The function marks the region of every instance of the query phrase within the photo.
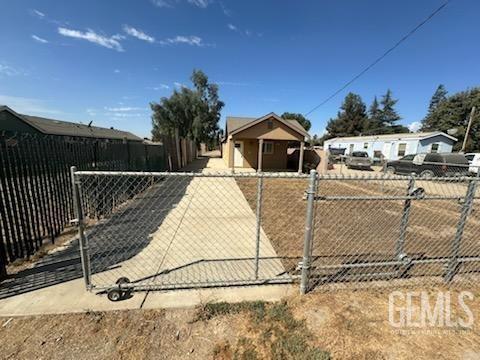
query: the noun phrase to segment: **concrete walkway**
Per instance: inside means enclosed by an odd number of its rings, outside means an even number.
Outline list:
[[[165,287],[191,287],[209,285],[243,284],[272,279],[288,280],[283,267],[262,229],[260,233],[260,259],[257,275],[255,269],[255,243],[256,235],[255,216],[233,178],[188,177],[172,178],[165,180],[148,191],[134,203],[123,210],[113,223],[128,224],[121,228],[110,226],[110,232],[97,232],[96,236],[91,236],[93,280],[93,285],[106,286],[113,285],[118,277],[126,276],[139,285],[153,285]],[[121,302],[111,303],[106,298],[86,291],[82,279],[76,279],[34,291],[0,300],[0,316],[52,313],[77,312],[88,310],[104,310],[188,306],[211,300],[225,301],[236,300],[278,300],[294,290],[289,286],[279,285],[237,287],[154,292],[135,294],[132,298]],[[198,160],[184,170],[208,172],[227,171],[222,159],[213,157],[207,161]],[[118,244],[126,244],[125,240],[132,243],[127,249],[134,254],[118,262],[112,260],[115,256],[108,257],[109,253],[118,251]],[[110,238],[112,229],[116,229],[115,238]],[[145,222],[153,217],[156,213],[155,221]],[[95,257],[100,252],[108,256]],[[112,248],[105,248],[106,244],[111,244]],[[102,263],[109,258],[108,263]]]

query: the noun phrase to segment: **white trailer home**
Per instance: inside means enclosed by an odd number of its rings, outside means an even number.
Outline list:
[[[345,149],[346,156],[354,151],[366,151],[370,157],[376,160],[396,160],[408,154],[425,153],[447,153],[452,152],[453,145],[457,140],[456,138],[440,131],[432,132],[406,133],[349,137],[340,137],[329,139],[324,142],[324,149]]]

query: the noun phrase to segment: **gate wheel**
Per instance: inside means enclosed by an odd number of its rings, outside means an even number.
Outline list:
[[[123,293],[121,290],[117,289],[109,289],[107,295],[108,299],[113,302],[116,302],[122,299]]]
[[[130,280],[126,277],[120,277],[116,282],[117,285],[120,285],[130,283]]]

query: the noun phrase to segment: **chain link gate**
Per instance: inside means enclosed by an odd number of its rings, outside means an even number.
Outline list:
[[[112,172],[90,171],[77,171],[72,167],[72,175],[82,263],[86,287],[91,290],[107,291],[111,300],[118,300],[129,290],[157,290],[202,287],[275,283],[290,283],[295,276],[283,260],[262,227],[262,220],[271,217],[273,208],[264,194],[270,183],[279,180],[306,181],[307,176],[293,173],[285,174],[265,174],[249,173],[237,174]]]
[[[325,175],[315,176],[313,172],[309,190],[301,289],[302,293],[314,288],[338,289],[345,286],[366,287],[392,285],[447,283],[467,285],[479,281],[480,265],[480,196],[478,189],[479,177],[421,178],[410,176],[333,176]]]
[[[480,196],[477,189],[479,177],[417,178],[410,176],[357,176],[318,175],[314,170],[308,175],[289,173],[165,173],[76,171],[73,167],[72,176],[85,284],[89,290],[108,291],[114,301],[128,290],[153,290],[274,283],[289,283],[300,278],[301,293],[314,288],[338,288],[346,286],[379,286],[414,283],[429,284],[439,282],[467,284],[471,281],[477,281],[480,270]]]

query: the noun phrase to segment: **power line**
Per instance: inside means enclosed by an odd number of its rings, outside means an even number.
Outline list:
[[[329,101],[350,85],[364,74],[378,63],[395,49],[402,43],[406,40],[430,20],[444,8],[452,0],[448,0],[440,6],[414,28],[400,39],[399,41],[386,51],[379,57],[349,81],[319,104],[309,111],[303,115],[306,116],[310,114]]]

